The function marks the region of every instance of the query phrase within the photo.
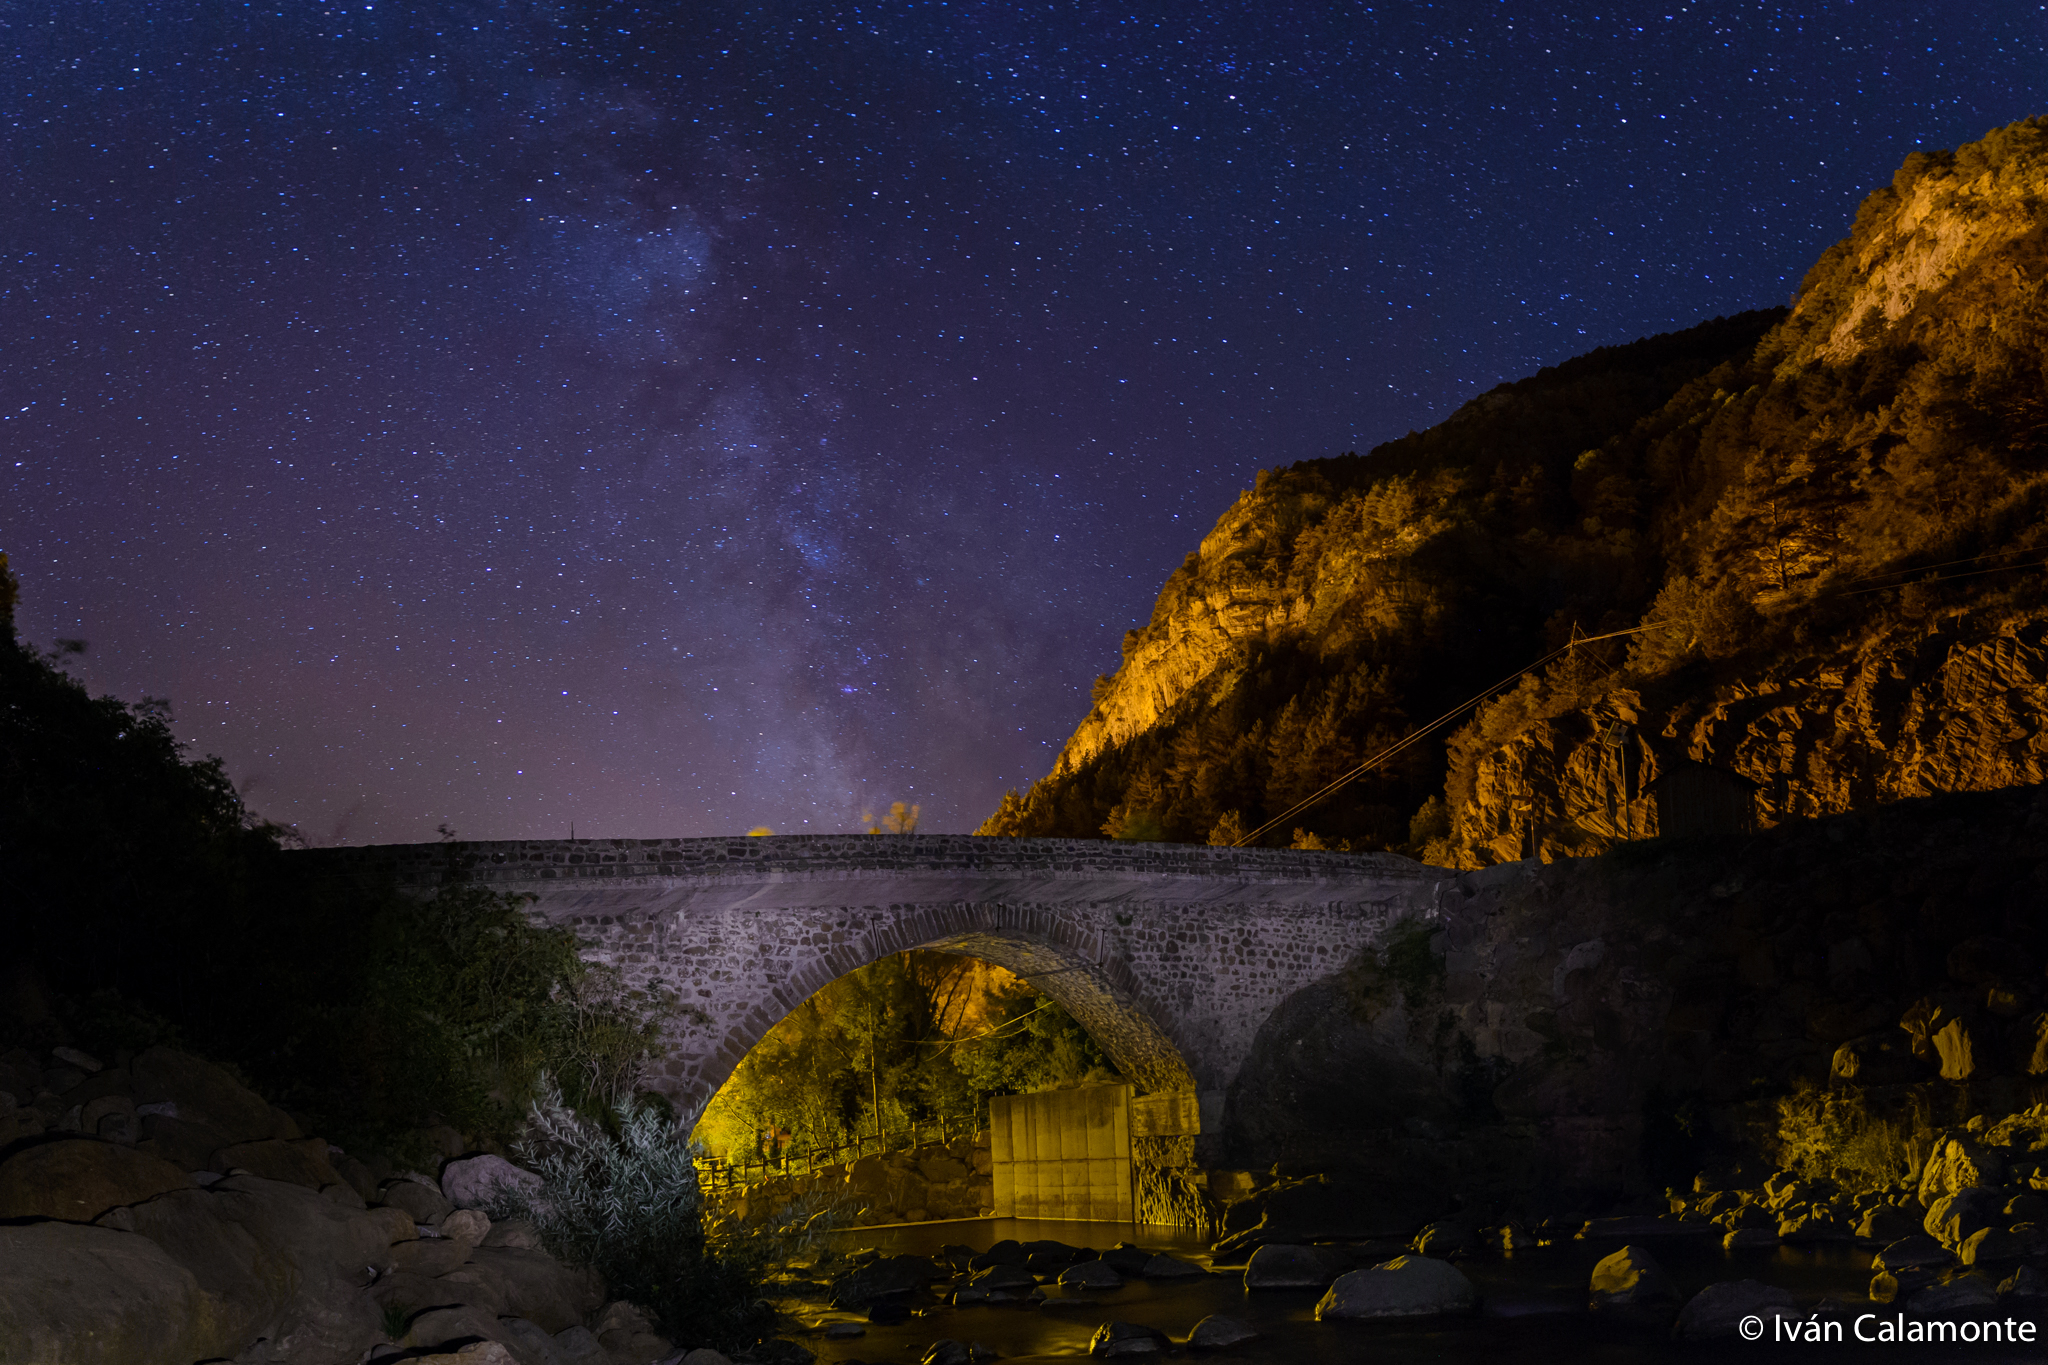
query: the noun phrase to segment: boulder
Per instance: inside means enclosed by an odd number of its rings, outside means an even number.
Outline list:
[[[462,1243],[437,1237],[392,1244],[387,1253],[390,1261],[397,1270],[430,1278],[438,1278],[462,1266],[469,1258],[472,1248]]]
[[[605,1306],[593,1321],[590,1329],[610,1358],[603,1365],[625,1364],[642,1365],[656,1361],[669,1361],[674,1355],[673,1345],[655,1332],[652,1322],[640,1308],[626,1301],[615,1301]],[[729,1364],[722,1355],[717,1360]]]
[[[1872,1260],[1873,1269],[1896,1272],[1902,1269],[1945,1266],[1953,1263],[1954,1257],[1951,1251],[1933,1238],[1925,1235],[1910,1235],[1885,1246]]]
[[[1028,1254],[1020,1243],[1014,1240],[1006,1239],[994,1244],[986,1251],[972,1257],[969,1261],[969,1269],[979,1270],[998,1265],[1024,1265],[1028,1259]]]
[[[1859,1240],[1891,1243],[1911,1235],[1921,1226],[1919,1220],[1899,1207],[1889,1204],[1880,1204],[1864,1212],[1855,1225],[1854,1234]]]
[[[270,1247],[229,1215],[229,1209],[212,1192],[196,1188],[172,1191],[140,1205],[110,1212],[104,1220],[149,1239],[186,1271],[217,1306],[223,1331],[239,1345],[272,1333],[292,1310],[295,1293],[288,1273],[281,1273]]]
[[[132,1365],[136,1362],[182,1362],[234,1355],[246,1344],[193,1274],[150,1239],[131,1233],[66,1221],[0,1227],[0,1359],[25,1363],[61,1362],[65,1365]]]
[[[1004,1291],[1029,1291],[1037,1287],[1037,1279],[1027,1267],[1015,1265],[995,1265],[973,1273],[968,1281],[968,1287],[985,1292]],[[1121,1279],[1115,1283],[1121,1286]],[[1091,1262],[1092,1266],[1100,1262]]]
[[[1646,1309],[1678,1304],[1681,1296],[1667,1273],[1647,1251],[1631,1245],[1607,1256],[1596,1265],[1589,1282],[1589,1303],[1596,1310],[1632,1308]]]
[[[1782,1242],[1800,1243],[1850,1240],[1854,1234],[1851,1227],[1838,1219],[1824,1206],[1818,1206],[1808,1211],[1783,1220],[1777,1231]]]
[[[1438,1221],[1423,1228],[1414,1239],[1413,1248],[1417,1254],[1442,1259],[1455,1255],[1470,1254],[1477,1246],[1477,1240],[1472,1228],[1464,1223],[1449,1221]]]
[[[1315,1307],[1316,1320],[1397,1318],[1469,1313],[1477,1308],[1477,1291],[1468,1278],[1448,1262],[1417,1256],[1402,1256],[1368,1269],[1352,1271],[1338,1277]]]
[[[1929,1209],[1924,1222],[1925,1232],[1952,1248],[1959,1247],[1969,1236],[1981,1229],[2003,1224],[2003,1200],[1998,1190],[1978,1187],[1965,1189],[1957,1193],[1939,1198]]]
[[[604,1285],[592,1272],[569,1267],[540,1251],[481,1246],[470,1252],[467,1268],[494,1277],[495,1284],[500,1286],[506,1311],[530,1319],[549,1332],[557,1332],[582,1321],[604,1302]]]
[[[1190,1332],[1186,1345],[1191,1349],[1200,1350],[1225,1348],[1255,1339],[1260,1335],[1253,1327],[1239,1319],[1218,1314],[1212,1314],[1198,1321]]]
[[[367,1202],[375,1197],[378,1182],[374,1175],[362,1161],[345,1153],[330,1152],[329,1159],[331,1165],[345,1183]]]
[[[1723,1239],[1724,1248],[1730,1250],[1779,1246],[1780,1242],[1776,1229],[1764,1227],[1745,1227],[1735,1229],[1727,1233]]]
[[[1920,1318],[1981,1317],[1997,1308],[1997,1295],[1989,1281],[1975,1274],[1966,1274],[1944,1283],[1932,1285],[1908,1296],[1903,1305],[1905,1313]]]
[[[195,1182],[179,1167],[138,1149],[95,1139],[68,1138],[37,1143],[17,1150],[0,1163],[0,1219],[52,1218],[81,1223],[90,1222],[113,1208],[139,1203],[173,1190],[195,1188]]]
[[[178,1225],[194,1214],[200,1197],[211,1200],[210,1210],[247,1234],[261,1251],[256,1265],[239,1267],[255,1271],[263,1285],[266,1320],[258,1329],[278,1354],[291,1359],[355,1359],[377,1337],[378,1314],[371,1300],[361,1292],[371,1268],[389,1265],[389,1247],[382,1230],[364,1213],[341,1207],[302,1186],[240,1174],[213,1183],[202,1196],[172,1195],[186,1206],[155,1219],[153,1204],[132,1209],[138,1231],[162,1238],[181,1258],[196,1257],[197,1238],[180,1244]],[[201,1280],[228,1284],[237,1268],[209,1259]],[[223,1241],[214,1255],[225,1255],[233,1241]]]
[[[125,1095],[114,1094],[101,1096],[81,1106],[80,1132],[118,1143],[131,1144],[139,1137],[137,1117],[132,1099]]]
[[[494,1270],[465,1264],[435,1277],[408,1270],[396,1270],[377,1285],[381,1291],[388,1283],[410,1286],[427,1286],[424,1299],[408,1297],[410,1290],[379,1296],[381,1302],[458,1302],[485,1310],[493,1317],[503,1316],[514,1311],[506,1298],[509,1286]]]
[[[1042,1257],[1059,1260],[1065,1263],[1094,1258],[1097,1254],[1091,1250],[1070,1245],[1056,1240],[1042,1239],[1021,1243],[1029,1265],[1031,1259]]]
[[[1893,1303],[1935,1282],[1936,1277],[1933,1271],[1922,1268],[1908,1268],[1895,1271],[1880,1270],[1872,1277],[1867,1293],[1872,1302]]]
[[[1244,1274],[1244,1287],[1248,1289],[1323,1287],[1331,1284],[1348,1266],[1349,1258],[1329,1249],[1303,1245],[1267,1244],[1259,1247],[1248,1262]]]
[[[2030,1016],[2013,1027],[2012,1056],[2017,1069],[2029,1075],[2038,1076],[2048,1075],[2048,1010]]]
[[[1978,1141],[1975,1135],[1951,1137],[1940,1145],[1923,1168],[1918,1193],[1921,1203],[1931,1208],[1940,1198],[1974,1187],[2000,1185],[2004,1179],[2006,1163],[2003,1153]]]
[[[527,1250],[540,1248],[542,1244],[538,1232],[531,1224],[523,1219],[493,1221],[480,1245]]]
[[[1673,1335],[1681,1339],[1696,1340],[1731,1338],[1739,1335],[1739,1325],[1744,1318],[1754,1316],[1768,1321],[1776,1317],[1797,1318],[1790,1291],[1753,1280],[1710,1284],[1685,1303],[1674,1326]]]
[[[834,1281],[831,1288],[831,1307],[842,1309],[859,1309],[886,1295],[914,1292],[944,1275],[942,1269],[928,1258],[911,1255],[899,1255],[873,1261]]]
[[[1891,1085],[1916,1081],[1926,1074],[1925,1063],[1915,1055],[1908,1038],[1894,1031],[1861,1036],[1841,1045],[1832,1056],[1831,1071],[1843,1083],[1861,1086]]]
[[[2030,1266],[2021,1266],[1998,1287],[2000,1295],[2014,1298],[2037,1299],[2048,1297],[2048,1277],[2044,1277],[2041,1272]]]
[[[1973,1266],[1983,1263],[2018,1261],[2025,1253],[2025,1247],[2012,1232],[1997,1227],[1985,1227],[1973,1233],[1958,1246],[1958,1258],[1965,1266]]]
[[[100,1072],[103,1068],[103,1064],[91,1055],[73,1047],[61,1045],[51,1048],[51,1056],[54,1062],[74,1068],[88,1075]]]
[[[450,1213],[442,1222],[439,1229],[442,1237],[472,1247],[482,1244],[491,1227],[490,1219],[482,1212],[473,1208],[462,1208]]]
[[[129,1067],[137,1108],[166,1102],[176,1106],[174,1118],[209,1126],[222,1136],[222,1146],[278,1136],[276,1118],[270,1105],[219,1067],[185,1053],[161,1046],[148,1049],[133,1060]]]
[[[948,1152],[942,1147],[934,1147],[920,1152],[916,1168],[919,1175],[930,1184],[939,1185],[962,1183],[970,1179],[974,1173],[971,1165]]]
[[[516,1339],[503,1327],[495,1314],[473,1305],[442,1303],[416,1312],[408,1319],[398,1344],[411,1349],[452,1353],[463,1345],[482,1339],[508,1349],[517,1365],[549,1365],[523,1359],[524,1354],[514,1343]]]
[[[419,1236],[418,1226],[409,1215],[402,1210],[385,1206],[379,1206],[365,1211],[367,1218],[385,1237],[388,1244],[414,1240]]]
[[[734,1365],[730,1359],[716,1350],[700,1347],[683,1354],[675,1365]]]
[[[441,1192],[454,1207],[460,1209],[487,1209],[503,1190],[518,1189],[531,1193],[540,1189],[540,1177],[499,1156],[481,1153],[448,1162],[442,1169],[440,1178]]]
[[[1974,936],[1960,942],[1950,949],[1945,964],[1952,980],[1971,985],[1985,985],[2033,974],[2035,966],[2031,953],[2021,944],[1995,936]]]
[[[322,1187],[319,1191],[323,1198],[359,1212],[367,1210],[368,1205],[352,1187],[345,1183],[336,1183]]]
[[[1197,1277],[1208,1273],[1202,1266],[1167,1254],[1161,1253],[1148,1260],[1140,1272],[1143,1277],[1149,1279],[1169,1279]]]
[[[226,1146],[213,1153],[210,1164],[212,1169],[224,1173],[238,1168],[264,1178],[298,1184],[317,1190],[344,1182],[327,1160],[327,1143],[318,1137],[294,1140],[268,1139]]]
[[[941,1339],[930,1344],[919,1358],[919,1365],[972,1365],[973,1356],[967,1343],[952,1339]]]
[[[1151,1260],[1153,1253],[1126,1242],[1101,1253],[1099,1259],[1120,1274],[1126,1276],[1142,1275],[1144,1265]]]
[[[521,1365],[569,1365],[569,1361],[553,1334],[544,1331],[537,1325],[521,1317],[505,1315],[498,1318],[499,1329]]]
[[[1112,1321],[1099,1326],[1091,1338],[1088,1349],[1090,1356],[1115,1357],[1161,1354],[1170,1343],[1165,1333],[1148,1326],[1119,1321]]]
[[[210,1171],[214,1153],[232,1144],[222,1131],[206,1124],[165,1113],[149,1113],[138,1110],[137,1145],[139,1149],[168,1161],[186,1171]]]
[[[402,1209],[413,1217],[416,1224],[435,1227],[453,1210],[453,1206],[438,1190],[411,1178],[400,1177],[384,1182],[378,1192],[378,1201],[386,1206]]]
[[[1752,1202],[1737,1207],[1721,1215],[1715,1220],[1718,1225],[1732,1231],[1742,1229],[1767,1228],[1775,1235],[1780,1221],[1764,1203]]]
[[[1120,1289],[1124,1283],[1123,1277],[1108,1263],[1102,1260],[1093,1260],[1072,1264],[1058,1275],[1057,1284],[1062,1288],[1098,1291]]]

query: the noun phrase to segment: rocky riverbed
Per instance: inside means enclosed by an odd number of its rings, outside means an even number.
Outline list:
[[[1219,1258],[1194,1237],[1121,1225],[996,1220],[849,1231],[826,1259],[791,1269],[778,1289],[804,1347],[839,1365],[915,1360],[927,1365],[969,1365],[978,1360],[1210,1354],[1246,1362],[1433,1361],[1628,1361],[1671,1356],[1708,1358],[1818,1336],[1799,1348],[1808,1355],[1869,1349],[1855,1334],[1905,1333],[1910,1358],[1919,1333],[1971,1341],[1971,1359],[2035,1360],[2048,1314],[2039,1259],[1966,1268],[1929,1237],[1886,1246],[1852,1236],[1766,1245],[1731,1239],[1710,1221],[1639,1215],[1443,1247],[1443,1229],[1426,1229],[1410,1240],[1264,1245],[1248,1256]],[[1889,1304],[1869,1297],[1886,1256],[1928,1258],[1926,1279],[1913,1295]],[[1743,1318],[1754,1318],[1766,1340],[1751,1349],[1742,1336]]]

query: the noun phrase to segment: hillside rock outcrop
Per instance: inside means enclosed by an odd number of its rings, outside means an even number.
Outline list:
[[[1809,272],[1789,313],[1754,314],[1591,354],[1475,399],[1439,426],[1355,455],[1264,472],[1169,579],[1047,776],[992,814],[983,833],[1265,843],[1394,850],[1454,868],[1592,854],[1626,841],[1696,831],[1671,775],[1691,764],[1729,788],[1724,826],[1761,826],[1939,792],[1995,790],[2048,778],[2048,432],[2041,359],[2048,345],[2048,121],[2036,118],[1947,153],[1915,153]]]

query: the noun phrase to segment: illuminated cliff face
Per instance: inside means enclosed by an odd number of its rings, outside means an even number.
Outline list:
[[[1586,852],[1659,831],[1644,788],[1675,763],[1706,763],[1748,780],[1764,823],[1940,791],[1989,789],[2044,779],[2048,605],[2037,565],[2048,553],[2048,129],[2025,122],[1951,153],[1916,154],[1812,269],[1790,314],[1748,316],[1593,354],[1477,399],[1437,428],[1355,455],[1263,473],[1173,575],[1046,779],[993,816],[985,832],[1085,835],[1107,832],[1197,841],[1256,826],[1401,735],[1574,636],[1651,626],[1627,641],[1574,652],[1479,708],[1447,741],[1419,748],[1295,822],[1320,837],[1463,865]]]
[[[2042,157],[2034,129],[1999,131],[1955,154],[1914,154],[1896,175],[1893,187],[1870,196],[1850,237],[1829,252],[1816,269],[1828,287],[1806,291],[1787,325],[1804,343],[1788,351],[1784,364],[1792,368],[1816,360],[1839,367],[1867,351],[1875,326],[1903,327],[1924,341],[2029,322],[2012,307],[2039,286],[2024,264],[2038,253],[2042,197],[2048,193],[2048,158]]]

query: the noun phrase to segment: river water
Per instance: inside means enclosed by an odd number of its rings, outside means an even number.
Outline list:
[[[1261,1338],[1213,1355],[1247,1365],[1442,1362],[1452,1365],[1634,1362],[1650,1360],[1784,1359],[2003,1362],[2048,1362],[2042,1345],[1879,1346],[1847,1339],[1839,1346],[1672,1342],[1664,1329],[1602,1320],[1583,1309],[1592,1266],[1621,1243],[1574,1241],[1528,1251],[1496,1253],[1457,1263],[1479,1289],[1483,1310],[1471,1318],[1390,1323],[1316,1322],[1312,1316],[1321,1289],[1246,1291],[1238,1266],[1172,1281],[1129,1280],[1121,1290],[1080,1295],[1044,1285],[1053,1306],[993,1305],[954,1308],[929,1298],[915,1304],[916,1316],[898,1325],[872,1324],[859,1313],[831,1311],[814,1299],[781,1303],[794,1328],[789,1334],[831,1365],[915,1365],[931,1342],[944,1338],[985,1345],[1006,1361],[1072,1361],[1084,1356],[1096,1326],[1113,1319],[1148,1325],[1181,1340],[1203,1316],[1218,1312],[1250,1323]],[[1803,1308],[1829,1298],[1841,1310],[1844,1336],[1859,1313],[1893,1311],[1867,1299],[1872,1250],[1851,1246],[1724,1250],[1714,1239],[1673,1238],[1644,1243],[1687,1296],[1713,1281],[1755,1279],[1790,1290]],[[1209,1266],[1206,1244],[1176,1230],[1116,1223],[983,1219],[853,1230],[835,1235],[835,1249],[936,1255],[946,1243],[984,1249],[1000,1239],[1051,1240],[1104,1250],[1123,1240]],[[823,1327],[835,1321],[861,1323],[866,1335],[841,1341],[824,1338]],[[1094,1306],[1056,1307],[1058,1301],[1092,1297]]]

